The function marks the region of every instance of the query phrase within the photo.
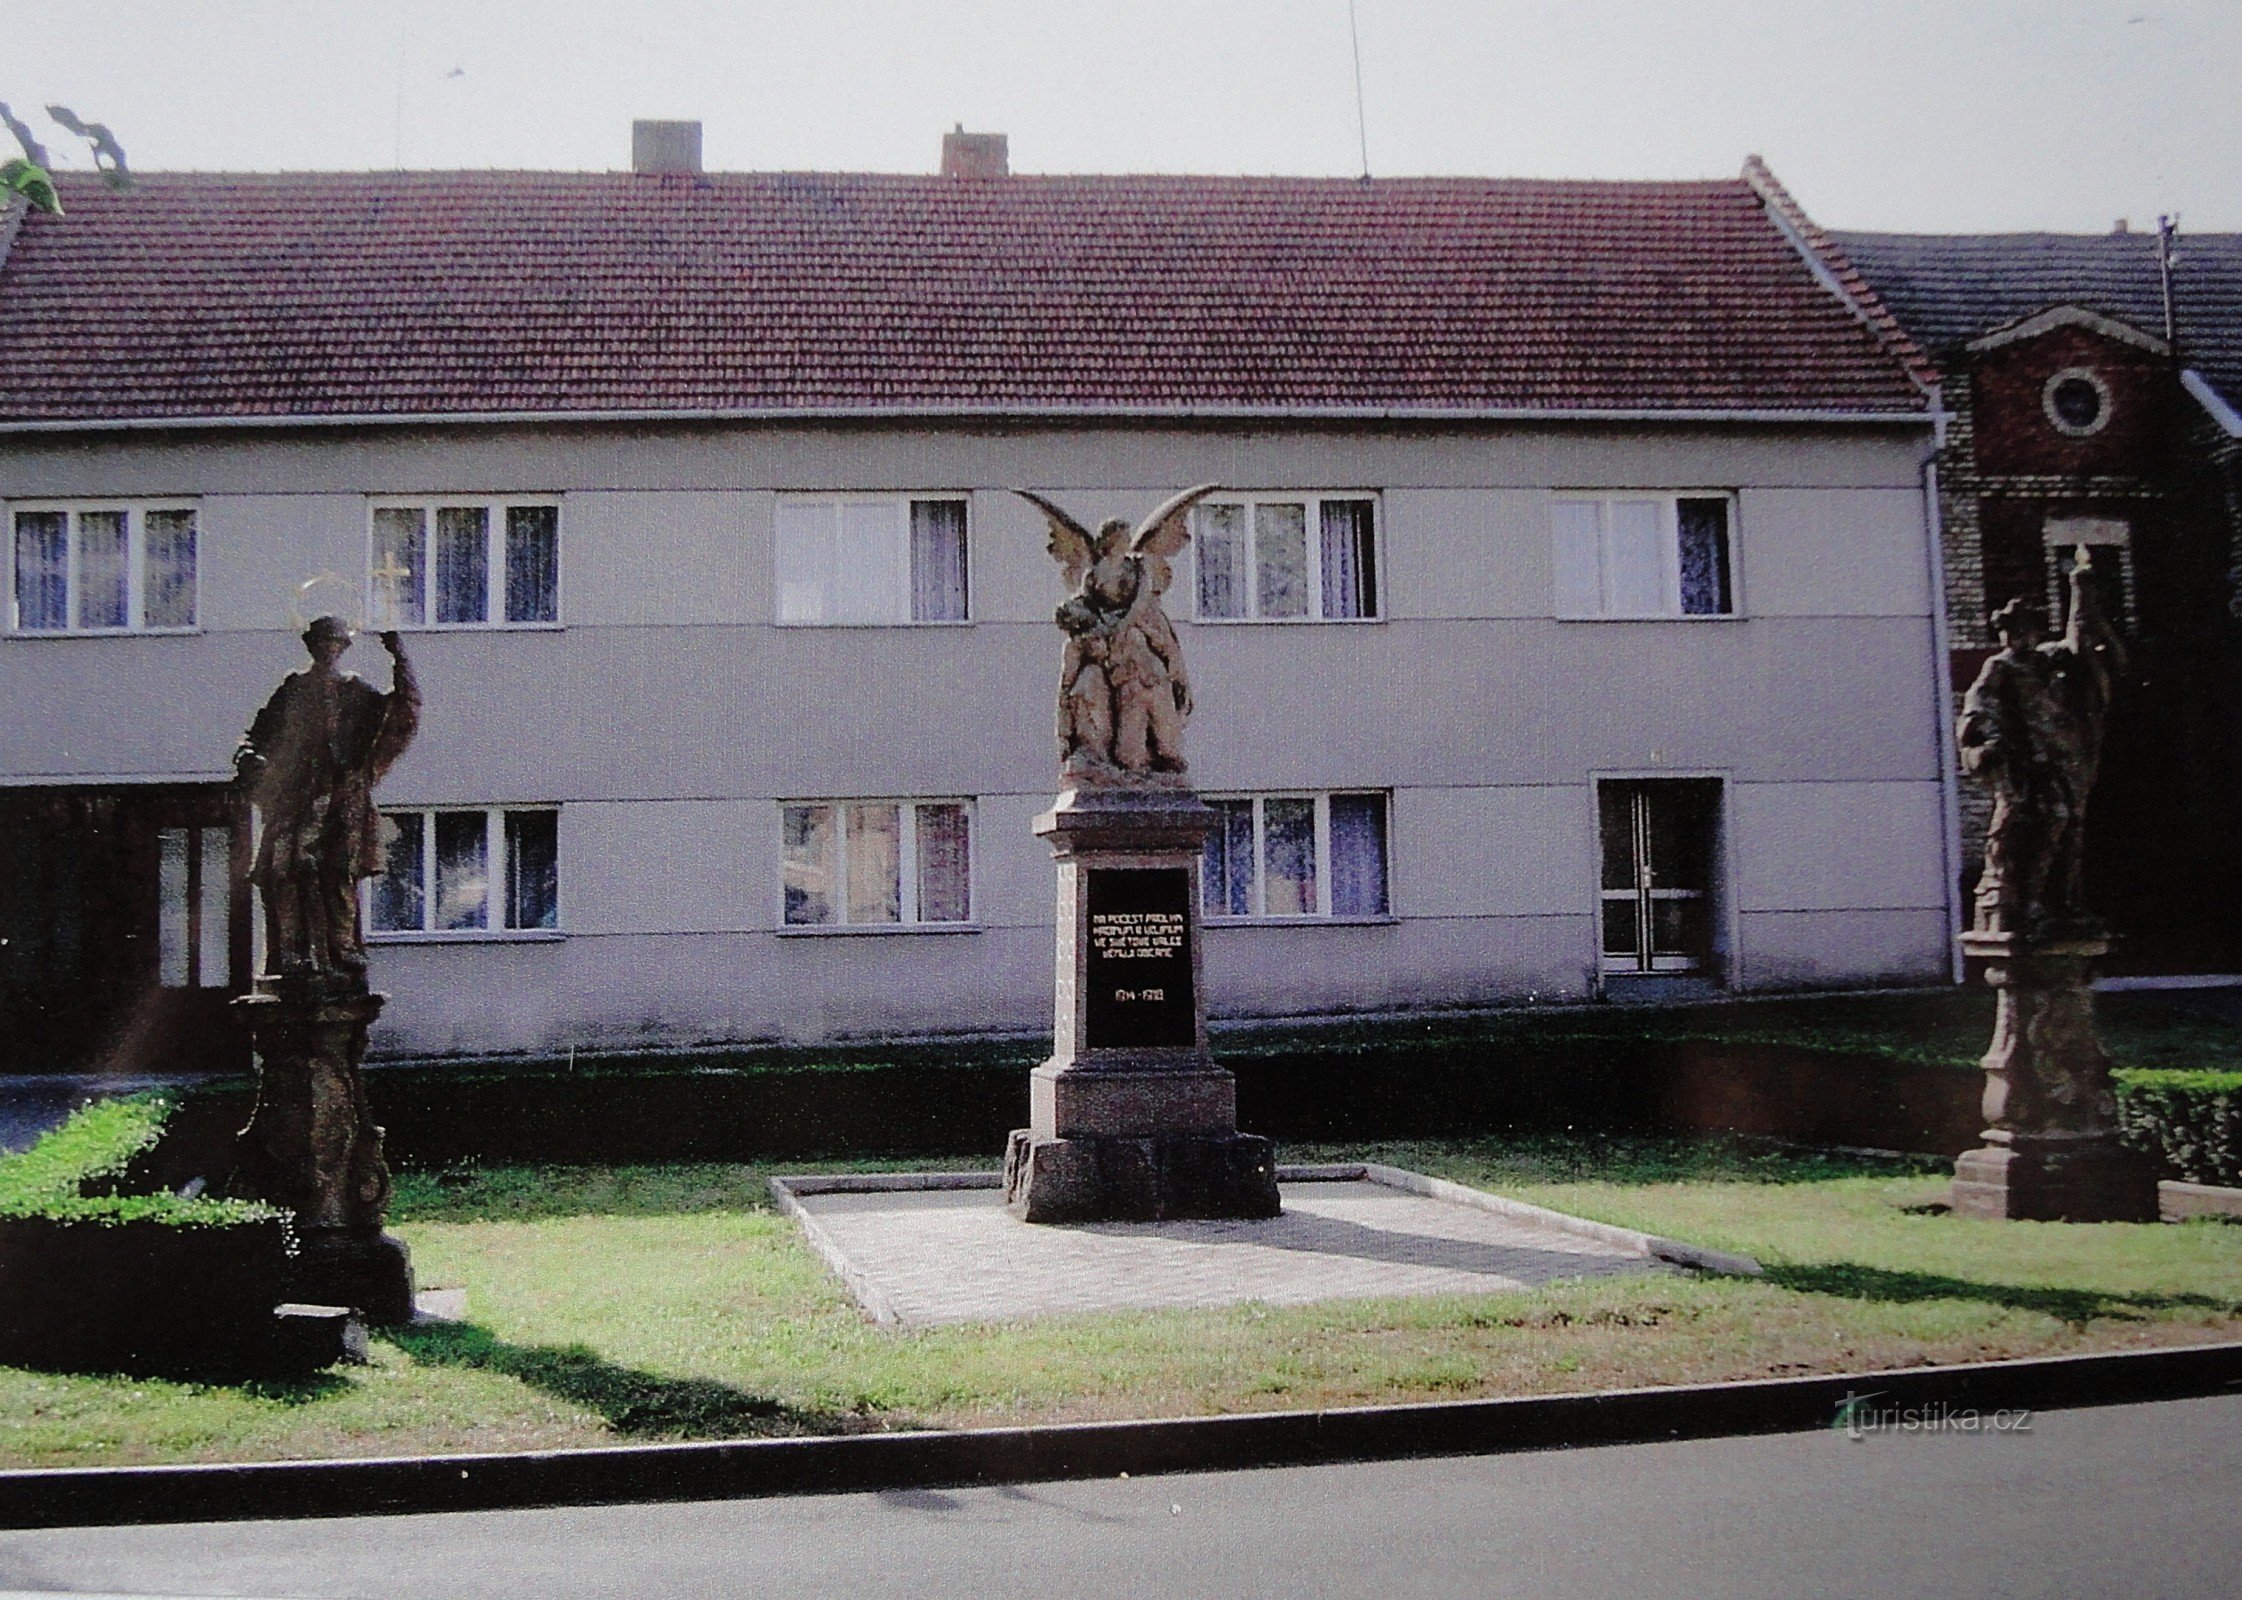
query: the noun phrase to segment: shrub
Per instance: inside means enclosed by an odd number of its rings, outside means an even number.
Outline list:
[[[155,1146],[176,1103],[165,1095],[143,1095],[90,1103],[27,1150],[0,1160],[0,1362],[27,1366],[161,1371],[263,1370],[284,1358],[273,1314],[283,1300],[294,1244],[286,1212],[262,1203],[157,1192],[122,1193],[135,1162]]]
[[[2122,1069],[2116,1073],[2120,1127],[2127,1143],[2160,1161],[2167,1174],[2189,1182],[2218,1185],[2242,1185],[2242,1072]]]
[[[194,1195],[120,1192],[135,1161],[155,1146],[178,1103],[172,1095],[156,1092],[90,1102],[23,1152],[0,1158],[0,1218],[42,1218],[54,1221],[115,1225],[148,1222],[190,1227],[222,1227],[285,1217],[285,1213],[263,1203]]]

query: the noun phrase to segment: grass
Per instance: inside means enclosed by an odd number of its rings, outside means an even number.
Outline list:
[[[2242,1337],[2242,1227],[1995,1224],[1942,1215],[1943,1174],[1931,1164],[1791,1153],[1730,1141],[1548,1139],[1292,1149],[1288,1158],[1387,1160],[1604,1219],[1759,1256],[1765,1280],[1643,1275],[1481,1296],[1115,1314],[903,1332],[868,1325],[766,1196],[767,1168],[733,1165],[463,1171],[401,1176],[393,1215],[425,1284],[467,1287],[468,1322],[378,1338],[372,1364],[292,1385],[221,1385],[0,1370],[0,1463],[16,1467],[582,1446],[641,1439],[736,1437],[1309,1407],[1736,1378]]]

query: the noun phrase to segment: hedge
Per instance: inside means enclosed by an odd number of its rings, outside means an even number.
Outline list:
[[[295,1245],[286,1212],[263,1203],[157,1191],[133,1193],[135,1168],[157,1145],[178,1101],[157,1093],[89,1103],[23,1153],[0,1158],[0,1362],[45,1368],[150,1371],[164,1373],[281,1371],[325,1362],[323,1351],[297,1349],[274,1313],[285,1299]]]
[[[286,1217],[286,1212],[258,1202],[163,1191],[133,1193],[128,1178],[139,1159],[153,1151],[180,1103],[172,1093],[154,1092],[89,1102],[26,1150],[0,1158],[0,1218],[42,1218],[53,1221],[116,1225],[144,1221],[184,1227],[225,1227]]]
[[[2116,1073],[2119,1120],[2125,1142],[2161,1161],[2168,1174],[2193,1183],[2230,1186],[2242,1185],[2242,1072],[2139,1069],[2121,1069]]]

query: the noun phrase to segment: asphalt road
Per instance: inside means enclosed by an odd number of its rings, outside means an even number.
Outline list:
[[[2242,1396],[2038,1415],[2027,1433],[1922,1435],[1822,1433],[1531,1454],[1021,1486],[571,1510],[0,1533],[0,1591],[223,1596],[828,1596],[1100,1597],[1628,1596],[1628,1600],[1745,1600],[1756,1596],[2207,1597],[2242,1594]]]

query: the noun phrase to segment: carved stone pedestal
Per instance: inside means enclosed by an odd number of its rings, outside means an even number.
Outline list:
[[[2109,949],[2105,939],[2031,941],[2007,932],[1963,934],[1964,951],[1987,962],[1986,979],[1998,994],[1994,1039],[1984,1059],[1986,1144],[1957,1158],[1951,1208],[1956,1216],[2081,1222],[2158,1220],[2156,1171],[2147,1159],[2119,1143],[2110,1064],[2096,1033],[2091,989],[2092,963]]]
[[[403,1324],[413,1315],[413,1279],[407,1246],[383,1231],[391,1183],[382,1152],[382,1129],[372,1122],[360,1075],[368,1030],[387,999],[348,978],[260,978],[255,992],[241,999],[258,1061],[258,1092],[251,1119],[237,1138],[234,1190],[291,1210],[300,1250],[292,1276],[290,1294],[296,1301],[354,1307],[372,1324]]]
[[[1034,826],[1052,845],[1058,868],[1058,955],[1054,1055],[1031,1074],[1030,1126],[1010,1135],[1004,1186],[1010,1208],[1029,1223],[1271,1217],[1280,1211],[1272,1143],[1237,1131],[1235,1083],[1207,1051],[1200,971],[1199,870],[1204,841],[1219,823],[1215,812],[1187,790],[1085,788],[1067,792]]]

